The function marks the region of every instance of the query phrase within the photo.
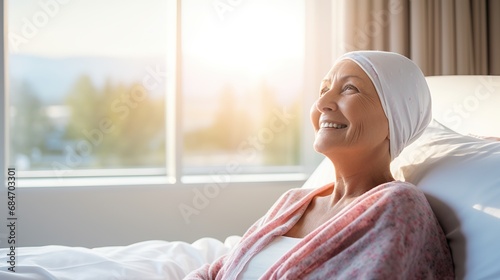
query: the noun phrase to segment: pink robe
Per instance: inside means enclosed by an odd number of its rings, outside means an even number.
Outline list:
[[[451,255],[443,232],[423,193],[412,184],[397,181],[379,185],[357,198],[336,215],[309,234],[264,273],[261,279],[453,279],[454,275]],[[241,241],[231,252],[212,263],[204,266],[188,275],[185,279],[235,279],[250,259],[272,241],[274,237],[286,234],[301,217],[314,196],[331,187],[331,184],[317,189],[293,189],[284,194],[273,206],[266,215],[257,221],[244,235]]]

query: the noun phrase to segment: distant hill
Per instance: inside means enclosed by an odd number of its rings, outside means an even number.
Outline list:
[[[137,59],[131,58],[89,57],[73,57],[57,58],[27,55],[10,55],[8,59],[8,68],[9,78],[12,90],[21,83],[27,83],[34,89],[35,93],[45,105],[59,104],[63,101],[65,96],[80,76],[87,75],[91,78],[96,87],[101,88],[107,80],[115,84],[121,83],[127,85],[137,82],[141,82],[144,76],[148,75],[146,70],[148,67],[153,69],[157,66],[161,69],[165,70],[165,61],[162,57],[142,58]],[[158,88],[159,93],[163,88]]]
[[[141,81],[148,73],[146,69],[153,69],[157,67],[161,72],[166,70],[166,61],[161,57],[132,58],[94,57],[84,57],[80,56],[59,58],[14,54],[9,56],[8,66],[12,95],[21,83],[27,83],[34,91],[37,97],[46,105],[61,104],[65,96],[80,76],[85,75],[89,76],[97,88],[101,88],[107,79],[114,84],[121,83],[127,85]],[[217,96],[227,86],[233,87],[237,95],[252,95],[264,82],[271,87],[279,100],[285,104],[303,92],[303,70],[299,59],[275,62],[267,67],[271,75],[258,77],[247,73],[244,65],[238,69],[226,69],[222,71],[215,65],[209,65],[193,57],[183,56],[182,67],[184,72],[182,90],[183,97],[210,106],[215,107],[218,101]],[[151,94],[159,96],[165,93],[164,87],[160,86]]]

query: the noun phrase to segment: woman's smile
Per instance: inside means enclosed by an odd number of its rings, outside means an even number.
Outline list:
[[[339,129],[343,129],[347,128],[347,125],[341,123],[333,122],[321,122],[320,124],[320,128],[328,128]]]

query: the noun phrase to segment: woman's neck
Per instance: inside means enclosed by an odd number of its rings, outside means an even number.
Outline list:
[[[378,154],[372,154],[363,157],[359,156],[347,155],[329,157],[335,168],[336,177],[335,186],[331,195],[331,202],[336,203],[341,200],[349,200],[358,196],[381,184],[393,181],[395,181],[390,171],[390,156],[385,153]]]

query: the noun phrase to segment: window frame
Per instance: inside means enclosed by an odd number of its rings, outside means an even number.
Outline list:
[[[168,37],[176,42],[167,52],[167,59],[175,63],[167,63],[167,71],[170,81],[167,85],[165,102],[166,110],[166,154],[175,156],[166,156],[166,166],[162,168],[71,170],[72,174],[58,177],[51,171],[18,171],[20,187],[110,186],[135,185],[160,185],[181,186],[195,184],[205,184],[219,180],[223,177],[226,182],[243,183],[251,185],[273,182],[295,182],[294,186],[303,183],[316,167],[323,157],[313,151],[312,146],[314,139],[314,133],[308,121],[303,122],[301,144],[301,162],[294,172],[283,172],[279,168],[262,173],[252,174],[235,174],[230,171],[207,167],[207,175],[184,175],[183,168],[182,149],[177,148],[183,144],[182,115],[182,51],[181,0],[172,0],[167,3],[169,16],[174,17],[175,24],[168,26]],[[315,99],[319,81],[332,65],[332,22],[333,6],[328,0],[312,1],[304,1],[305,9],[305,42],[304,67],[305,71],[303,104],[313,104]],[[8,83],[7,58],[8,42],[7,33],[7,1],[1,0],[2,12],[4,16],[0,26],[2,30],[1,61],[3,66],[0,81],[1,90],[0,105],[4,109],[1,121],[0,154],[4,155],[0,162],[1,173],[0,178],[5,182],[5,173],[9,163],[9,113]],[[309,120],[309,107],[303,105],[301,117],[305,120]],[[325,29],[328,33],[318,32],[318,28]]]

